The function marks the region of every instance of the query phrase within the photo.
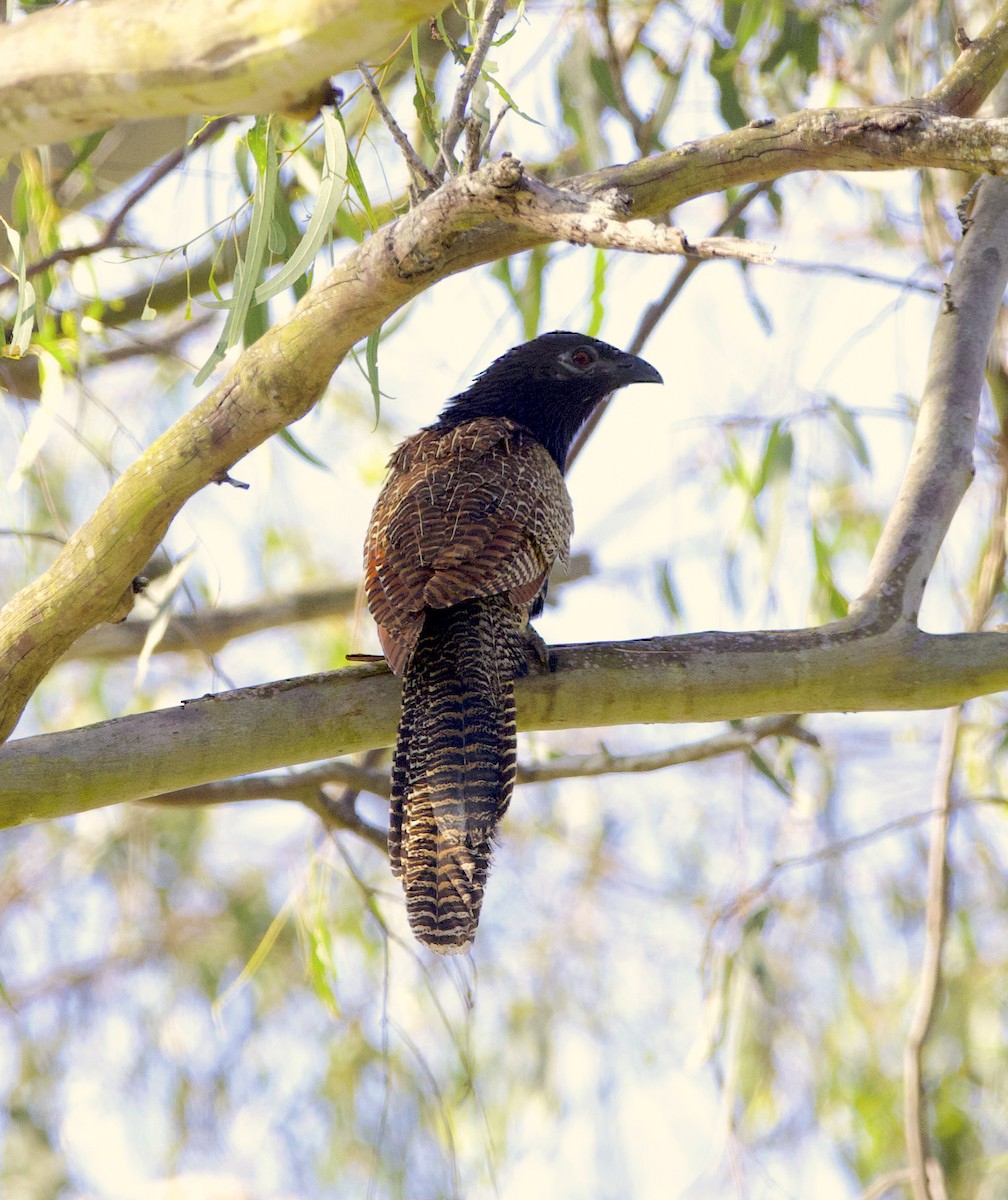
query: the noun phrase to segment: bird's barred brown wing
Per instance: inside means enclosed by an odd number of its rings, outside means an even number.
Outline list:
[[[443,609],[476,597],[506,594],[516,606],[527,608],[538,593],[554,561],[566,557],[573,526],[571,504],[561,472],[545,448],[522,427],[504,418],[479,418],[445,431],[427,429],[404,442],[390,461],[390,473],[372,514],[365,549],[365,583],[369,607],[378,625],[384,651],[393,670],[400,675],[408,664],[423,625],[425,609]]]

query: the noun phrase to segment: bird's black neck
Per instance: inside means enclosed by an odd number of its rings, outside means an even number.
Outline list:
[[[567,389],[535,387],[526,389],[519,384],[503,388],[489,387],[478,382],[472,388],[451,400],[433,428],[447,430],[480,417],[505,417],[526,428],[547,450],[563,474],[572,442],[602,398],[583,398]]]

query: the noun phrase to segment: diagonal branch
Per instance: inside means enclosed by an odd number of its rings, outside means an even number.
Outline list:
[[[969,228],[958,250],[934,330],[925,387],[906,474],[872,560],[865,589],[851,611],[869,620],[883,612],[915,622],[924,588],[953,517],[973,477],[973,451],[988,348],[1008,279],[1008,180],[988,178],[981,184]]]
[[[986,98],[1001,80],[1005,72],[1004,44],[1008,29],[1008,7],[1001,5],[975,39],[966,36],[962,42],[956,34],[962,51],[955,64],[935,88],[924,97],[925,101],[951,114],[965,116],[976,112]]]
[[[359,61],[357,67],[376,110],[389,131],[405,161],[418,193],[426,193],[434,190],[439,184],[396,121],[385,103],[377,84],[364,63]]]

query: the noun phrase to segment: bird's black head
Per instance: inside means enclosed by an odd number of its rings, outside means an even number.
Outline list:
[[[589,336],[573,332],[561,331],[548,333],[508,351],[481,373],[468,390],[452,398],[436,423],[438,428],[449,428],[480,416],[506,417],[528,428],[547,448],[563,472],[572,440],[595,408],[607,395],[631,383],[664,382],[655,368],[642,359]]]

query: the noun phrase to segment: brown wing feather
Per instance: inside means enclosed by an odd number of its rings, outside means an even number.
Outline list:
[[[365,547],[365,583],[369,607],[378,625],[383,648],[393,670],[400,675],[409,663],[423,624],[425,609],[449,607],[477,597],[507,594],[517,606],[528,608],[555,560],[566,557],[573,526],[571,504],[561,473],[546,449],[523,428],[504,418],[480,418],[447,431],[425,430],[403,443],[390,461],[390,474],[375,505]]]

